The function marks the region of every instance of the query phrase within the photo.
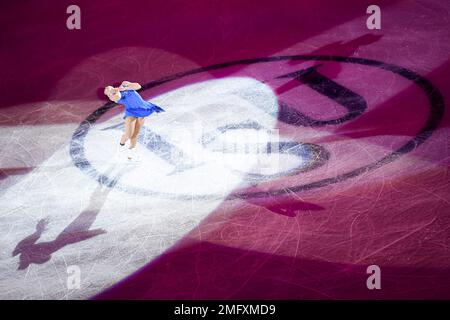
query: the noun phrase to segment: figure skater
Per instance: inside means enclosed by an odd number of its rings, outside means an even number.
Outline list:
[[[143,99],[136,90],[141,89],[141,85],[137,83],[133,83],[128,81],[123,81],[119,87],[107,86],[104,90],[104,94],[112,101],[125,106],[125,129],[120,141],[118,148],[118,156],[121,158],[126,151],[128,160],[139,160],[139,156],[136,149],[137,138],[140,130],[144,123],[146,117],[155,112],[164,112],[165,110]],[[125,143],[130,139],[129,149],[125,149]]]

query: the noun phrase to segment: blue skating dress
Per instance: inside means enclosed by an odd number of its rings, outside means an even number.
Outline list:
[[[121,99],[117,103],[125,106],[125,114],[124,119],[129,116],[138,117],[146,117],[155,112],[160,113],[166,111],[160,107],[149,102],[144,100],[135,90],[127,90],[125,91],[121,91]]]

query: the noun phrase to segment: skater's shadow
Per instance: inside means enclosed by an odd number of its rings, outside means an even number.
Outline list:
[[[319,205],[313,203],[307,202],[297,199],[288,198],[284,199],[277,199],[270,197],[265,198],[257,199],[246,199],[246,201],[250,203],[264,208],[274,213],[289,217],[296,217],[299,213],[307,211],[315,211],[324,210],[325,208]]]
[[[368,46],[378,41],[382,38],[382,35],[366,34],[346,42],[341,40],[325,45],[307,54],[313,56],[336,56],[349,57],[355,54],[361,46]],[[330,64],[325,66],[327,78],[335,80],[342,70],[342,65],[338,63]],[[281,95],[290,90],[303,84],[296,79],[293,79],[280,86],[276,90],[277,95]],[[304,60],[292,60],[288,63],[291,65],[296,65],[304,63]],[[324,68],[319,62],[316,67]]]
[[[68,245],[83,241],[107,232],[103,229],[90,229],[96,219],[98,214],[103,206],[109,193],[123,174],[125,169],[123,167],[114,177],[108,185],[99,184],[91,195],[88,206],[52,241],[36,243],[44,232],[48,223],[48,219],[42,219],[37,223],[35,232],[19,242],[12,253],[13,256],[20,254],[18,270],[26,269],[31,263],[42,264],[50,260],[53,253]],[[114,166],[111,166],[105,173],[106,176],[113,170]]]
[[[358,49],[364,46],[368,46],[374,43],[379,41],[384,35],[377,35],[368,33],[348,41],[339,40],[329,44],[322,46],[312,51],[307,55],[332,56],[338,56],[349,57],[357,53]],[[298,64],[303,62],[300,60],[291,60],[290,63],[292,65]]]

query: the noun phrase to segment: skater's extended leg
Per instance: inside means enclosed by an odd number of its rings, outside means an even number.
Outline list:
[[[142,127],[145,121],[145,118],[137,118],[137,119],[135,122],[134,129],[130,138],[130,148],[135,148],[136,144],[137,144],[137,140],[140,130]]]
[[[131,137],[130,138],[130,146],[128,150],[128,159],[131,160],[140,161],[140,157],[136,149],[136,146],[138,137],[140,130],[143,125],[144,121],[145,118],[137,118],[137,119],[134,124],[134,126]]]
[[[130,116],[125,119],[125,129],[120,141],[120,145],[124,145],[126,141],[132,137],[136,122],[137,122],[137,118],[135,117],[130,117]]]

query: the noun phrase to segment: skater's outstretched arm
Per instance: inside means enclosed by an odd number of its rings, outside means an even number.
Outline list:
[[[120,91],[131,90],[137,90],[141,89],[141,85],[138,83],[134,83],[127,81],[123,81],[119,88]]]

